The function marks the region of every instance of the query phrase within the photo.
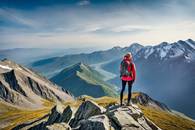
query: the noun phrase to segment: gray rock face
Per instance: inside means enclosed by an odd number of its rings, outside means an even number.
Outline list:
[[[53,107],[51,111],[51,113],[48,120],[46,124],[49,125],[55,123],[59,123],[63,122],[68,123],[72,116],[73,111],[72,110],[70,106],[67,106],[63,111],[63,107],[62,109],[61,106],[58,105],[58,106]]]
[[[106,110],[106,109],[102,107],[97,105],[95,102],[91,101],[84,101],[86,102],[82,103],[75,114],[75,117],[71,120],[70,124],[71,128],[72,126],[73,128],[78,126],[80,122],[80,121],[85,120],[92,116],[101,114],[107,111]]]
[[[120,107],[116,109],[112,110],[109,112],[107,114],[110,119],[112,123],[112,124],[116,130],[160,130],[160,128],[159,128],[146,118],[143,114],[139,108],[135,108],[131,106],[127,107]]]
[[[96,115],[98,116],[93,116],[86,120],[82,122],[81,123],[81,127],[80,125],[79,130],[110,130],[111,128],[108,117],[105,115]]]
[[[100,106],[97,106],[99,105],[92,101],[87,100],[89,101],[85,101],[84,104],[83,102],[75,114],[75,117],[78,119],[86,119],[94,115],[100,114],[105,112],[106,110],[106,109]]]
[[[68,124],[64,123],[55,123],[55,124],[47,126],[46,129],[49,130],[71,130],[71,128]]]

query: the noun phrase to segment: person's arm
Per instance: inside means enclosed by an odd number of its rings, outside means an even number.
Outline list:
[[[136,68],[134,62],[133,64],[132,70],[133,76],[133,81],[135,81],[136,77]]]

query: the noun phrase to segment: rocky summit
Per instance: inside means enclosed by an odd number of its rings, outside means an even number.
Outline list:
[[[119,106],[115,105],[111,107],[105,108],[90,100],[86,100],[80,105],[76,111],[75,111],[69,106],[68,106],[64,108],[63,107],[59,105],[52,108],[50,114],[46,117],[44,117],[45,119],[35,121],[31,123],[25,124],[23,124],[14,128],[15,130],[20,129],[27,130],[25,129],[34,130],[57,130],[55,129],[62,130],[72,130],[70,129],[79,130],[159,130],[161,129],[146,117],[144,115],[140,109],[135,105],[131,106]]]

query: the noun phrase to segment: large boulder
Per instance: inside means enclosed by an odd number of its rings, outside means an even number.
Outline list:
[[[92,116],[99,115],[106,112],[106,109],[100,106],[96,103],[92,101],[88,100],[84,102],[83,102],[78,109],[75,114],[73,119],[70,122],[70,126],[73,128],[78,127],[78,126],[82,120],[86,120],[90,117]]]
[[[110,130],[111,128],[108,117],[105,115],[99,115],[91,117],[90,118],[82,122],[81,123],[81,127],[80,125],[79,130]]]
[[[107,115],[109,118],[113,127],[116,129],[114,130],[160,130],[160,128],[159,128],[155,125],[149,120],[145,117],[144,116],[140,109],[136,107],[129,106],[127,107],[119,107],[108,112]]]

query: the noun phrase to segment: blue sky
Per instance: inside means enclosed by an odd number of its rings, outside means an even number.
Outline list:
[[[164,41],[173,42],[180,39],[184,40],[190,38],[195,39],[195,0],[27,0],[1,0],[0,5],[0,42],[1,48],[13,48],[20,47],[24,48],[28,47],[55,48],[65,48],[94,47],[107,48],[115,46],[128,46],[132,43],[137,42],[146,45],[154,45]]]

